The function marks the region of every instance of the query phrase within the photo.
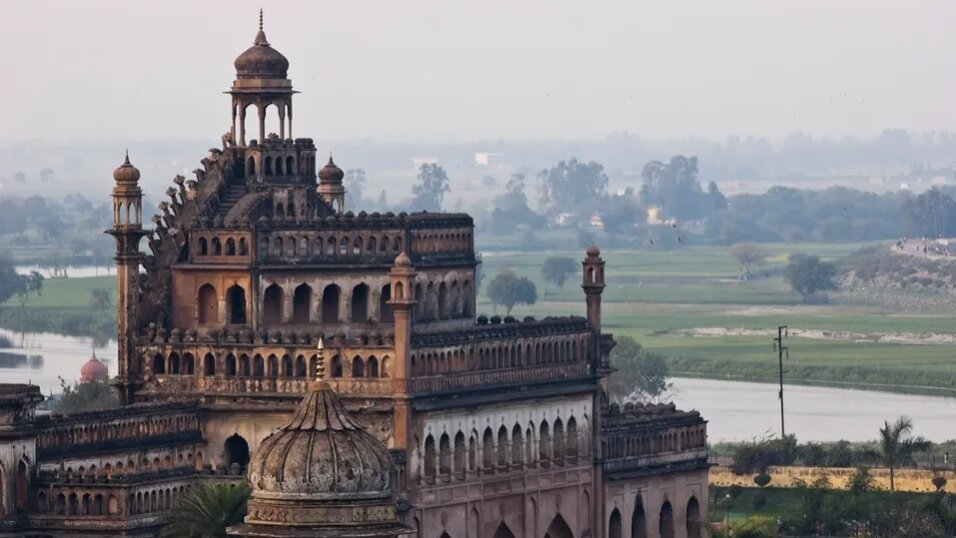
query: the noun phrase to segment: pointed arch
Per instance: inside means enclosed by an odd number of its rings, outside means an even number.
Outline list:
[[[227,311],[229,316],[228,323],[233,324],[246,324],[246,305],[245,290],[236,283],[227,290]]]
[[[379,322],[390,323],[394,322],[394,315],[392,306],[390,302],[392,298],[391,293],[391,284],[387,284],[382,287],[379,299]],[[398,283],[399,287],[402,283]]]
[[[516,538],[515,536],[508,526],[503,522],[501,522],[496,529],[494,534],[492,538]]]
[[[660,509],[659,528],[659,534],[660,538],[675,538],[675,531],[673,509],[671,503],[665,499]]]
[[[266,288],[263,297],[263,323],[267,325],[276,324],[280,323],[283,310],[283,292],[281,287],[277,284],[273,283]]]
[[[622,533],[622,520],[620,511],[615,507],[610,516],[608,526],[608,538],[623,538]]]
[[[360,283],[353,288],[351,298],[351,321],[354,323],[366,323],[369,318],[369,310],[368,306],[369,298],[369,288],[365,283]]]
[[[545,538],[574,538],[574,535],[567,523],[561,515],[562,514],[556,514],[549,525],[545,534]]]
[[[322,305],[322,323],[330,324],[339,322],[340,318],[339,308],[340,288],[334,284],[330,284],[323,290]]]
[[[201,286],[198,292],[198,323],[202,325],[211,324],[216,324],[219,322],[218,315],[218,296],[215,287],[208,283]]]
[[[702,533],[703,523],[701,520],[700,506],[695,496],[691,496],[687,504],[685,525],[688,538],[701,538]]]
[[[307,324],[311,321],[312,289],[309,285],[304,283],[295,288],[293,295],[293,323],[298,324]]]

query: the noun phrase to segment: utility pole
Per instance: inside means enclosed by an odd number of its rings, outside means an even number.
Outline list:
[[[774,350],[778,352],[779,376],[779,391],[778,396],[780,403],[781,438],[785,437],[784,406],[783,383],[783,359],[785,354],[789,359],[789,348],[783,344],[784,340],[788,335],[788,326],[778,326],[778,336],[773,339]]]

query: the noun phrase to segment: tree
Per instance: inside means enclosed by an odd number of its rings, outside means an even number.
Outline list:
[[[43,275],[33,269],[28,275],[18,275],[16,294],[21,307],[23,308],[31,295],[41,296],[44,279]]]
[[[956,231],[956,201],[936,187],[911,199],[904,201],[902,209],[902,221],[903,233],[909,236],[934,238],[947,237]]]
[[[541,228],[545,223],[544,217],[530,209],[525,191],[525,177],[520,174],[514,174],[509,180],[506,187],[506,192],[495,197],[492,202],[494,208],[490,216],[490,222],[492,230],[497,233],[510,233],[519,227],[524,226],[534,229]]]
[[[191,489],[182,497],[174,511],[175,515],[160,532],[160,538],[218,538],[227,536],[226,531],[227,527],[241,523],[247,511],[247,502],[251,493],[248,484],[244,481],[238,484],[219,484],[201,483]]]
[[[441,210],[442,203],[445,193],[450,192],[449,179],[445,171],[440,165],[433,163],[421,164],[418,174],[418,183],[412,187],[413,198],[412,207],[423,210],[436,212]]]
[[[606,197],[609,178],[605,173],[602,165],[593,161],[586,163],[579,162],[575,157],[567,161],[561,161],[555,166],[538,173],[540,191],[541,205],[551,214],[562,212],[579,212],[583,211],[590,213],[593,205],[598,203]]]
[[[792,254],[789,259],[789,263],[784,270],[784,278],[795,292],[800,293],[805,303],[808,297],[816,293],[837,289],[834,279],[836,274],[836,267],[831,263],[822,261],[817,256],[801,254]]]
[[[23,285],[23,277],[17,273],[15,267],[11,258],[5,254],[0,254],[0,304],[4,303],[20,291]]]
[[[751,272],[754,268],[763,264],[766,257],[766,251],[754,242],[745,242],[732,245],[729,250],[734,259],[743,267],[745,277],[749,276]]]
[[[567,257],[558,256],[545,258],[541,268],[541,275],[546,281],[551,282],[561,288],[563,287],[568,277],[576,274],[580,268],[579,264],[573,258]]]
[[[683,220],[695,220],[710,216],[721,203],[717,186],[713,184],[713,192],[704,192],[698,178],[698,162],[696,157],[686,157],[678,155],[671,158],[670,162],[665,164],[659,161],[653,161],[646,164],[642,171],[643,184],[640,191],[640,198],[645,205],[658,205],[667,217]]]
[[[850,478],[848,482],[848,490],[854,494],[859,495],[876,489],[876,483],[868,468],[864,466],[859,466]]]
[[[108,311],[112,306],[112,299],[110,291],[106,289],[94,289],[90,291],[89,306],[97,312],[104,313]]]
[[[666,361],[661,355],[646,350],[642,345],[632,338],[627,336],[617,337],[617,343],[610,353],[610,365],[617,370],[610,378],[610,397],[619,402],[631,399],[638,399],[642,400],[659,396],[670,389],[669,371]]]
[[[921,436],[912,436],[913,425],[912,420],[906,416],[901,416],[892,424],[886,421],[879,431],[880,435],[877,455],[883,464],[889,469],[890,485],[890,492],[894,491],[894,471],[899,465],[911,462],[915,453],[929,448],[930,442]]]
[[[119,403],[115,390],[109,385],[108,381],[100,382],[96,381],[82,382],[76,382],[69,386],[61,376],[60,381],[62,396],[56,405],[55,412],[65,414],[72,414],[117,407]]]
[[[366,172],[359,167],[358,169],[349,169],[345,172],[344,181],[344,187],[346,191],[346,207],[354,209],[362,205],[364,191],[367,180]]]
[[[49,168],[44,168],[39,171],[41,181],[48,182],[54,180],[54,171]]]
[[[530,305],[536,303],[537,295],[535,284],[526,277],[518,277],[511,269],[503,269],[489,282],[486,293],[495,309],[500,305],[506,307],[506,312],[509,316],[515,304],[525,304]]]

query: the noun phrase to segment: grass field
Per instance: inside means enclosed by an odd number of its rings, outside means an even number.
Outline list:
[[[956,335],[956,315],[914,315],[877,308],[839,304],[806,306],[778,275],[790,252],[806,252],[833,260],[865,246],[860,244],[816,245],[773,245],[766,245],[768,263],[763,269],[770,276],[746,282],[739,280],[740,269],[725,247],[694,247],[676,251],[609,251],[602,254],[606,261],[608,286],[604,294],[604,327],[610,332],[634,337],[646,347],[667,356],[674,374],[771,382],[778,374],[771,333],[779,324],[803,331],[849,332],[864,338],[806,337],[792,336],[788,339],[789,357],[784,366],[788,381],[924,393],[956,394],[956,344],[919,344],[922,335]],[[540,277],[540,264],[547,256],[558,255],[581,259],[582,251],[536,253],[484,253],[483,262],[486,283],[499,270],[507,267],[536,281],[539,292],[538,304],[515,308],[516,316],[584,314],[584,303],[577,276],[559,291]],[[696,336],[687,333],[690,329],[725,329],[728,335]],[[889,343],[869,341],[884,336],[908,337],[913,343]],[[478,310],[491,312],[491,305],[481,296]],[[735,334],[736,330],[761,331],[761,334]]]
[[[93,311],[90,306],[91,291],[95,289],[109,290],[115,305],[116,276],[105,276],[85,278],[58,278],[45,280],[40,296],[31,296],[23,307],[14,296],[0,307],[0,326],[14,330],[33,332],[49,332],[77,336],[92,336],[99,341],[115,338],[115,314],[113,310],[102,312]]]

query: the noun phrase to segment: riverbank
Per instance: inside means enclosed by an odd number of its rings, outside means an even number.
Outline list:
[[[92,337],[100,343],[116,338],[115,287],[115,277],[102,276],[81,278],[53,278],[44,280],[41,294],[30,296],[23,306],[15,296],[0,307],[0,327],[16,332],[47,333],[81,337]],[[110,304],[106,307],[96,309],[91,304],[91,295],[96,290],[109,292]]]

